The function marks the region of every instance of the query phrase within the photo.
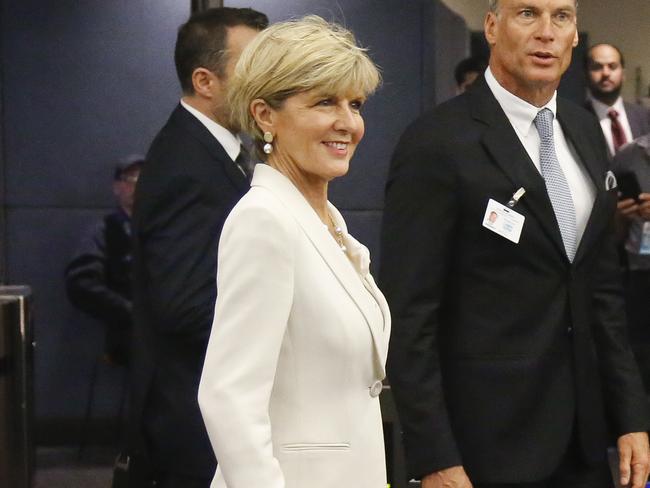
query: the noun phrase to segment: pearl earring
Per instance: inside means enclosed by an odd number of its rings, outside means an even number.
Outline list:
[[[263,147],[263,152],[268,155],[269,154],[273,151],[273,148],[272,143],[274,138],[272,133],[267,131],[268,132],[264,132],[263,137],[265,143]]]

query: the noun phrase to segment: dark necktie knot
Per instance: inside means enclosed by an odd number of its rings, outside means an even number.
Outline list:
[[[619,115],[618,111],[612,108],[612,109],[609,110],[608,113],[609,118],[613,121],[618,120]]]

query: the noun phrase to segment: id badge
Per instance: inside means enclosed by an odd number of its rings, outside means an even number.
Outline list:
[[[482,225],[487,229],[517,244],[519,242],[525,219],[525,217],[512,209],[490,198],[487,205]]]

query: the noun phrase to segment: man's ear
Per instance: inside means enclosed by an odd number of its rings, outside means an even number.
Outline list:
[[[252,101],[250,105],[250,111],[262,133],[266,132],[270,132],[275,136],[274,128],[275,112],[268,104],[265,100],[259,98]]]
[[[194,70],[192,74],[192,84],[195,93],[206,98],[211,98],[213,93],[212,88],[215,83],[220,83],[219,78],[214,73],[207,69],[202,67],[199,67]]]
[[[488,12],[485,19],[484,24],[484,34],[487,41],[490,46],[496,45],[497,34],[496,36],[497,24],[497,15],[493,12]]]
[[[573,42],[572,44],[573,48],[577,47],[579,43],[579,34],[577,28],[576,29],[576,30]]]

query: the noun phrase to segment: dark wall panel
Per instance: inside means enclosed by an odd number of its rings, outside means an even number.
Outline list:
[[[177,100],[178,92],[172,57],[176,28],[189,15],[189,1],[163,0],[152,1],[112,0],[69,1],[46,2],[35,0],[14,1],[4,0],[2,21],[4,82],[5,145],[6,154],[7,203],[12,206],[62,206],[107,205],[110,201],[106,177],[108,169],[116,159],[128,153],[143,152]]]
[[[434,103],[424,107],[429,108],[455,96],[456,92],[456,85],[454,77],[454,70],[457,63],[469,55],[469,47],[470,33],[463,18],[451,10],[441,2],[432,2],[432,6],[435,10],[433,17],[434,40],[432,52],[427,56],[435,59],[435,71],[432,76],[435,88],[434,93]],[[445,45],[444,49],[436,48]]]

